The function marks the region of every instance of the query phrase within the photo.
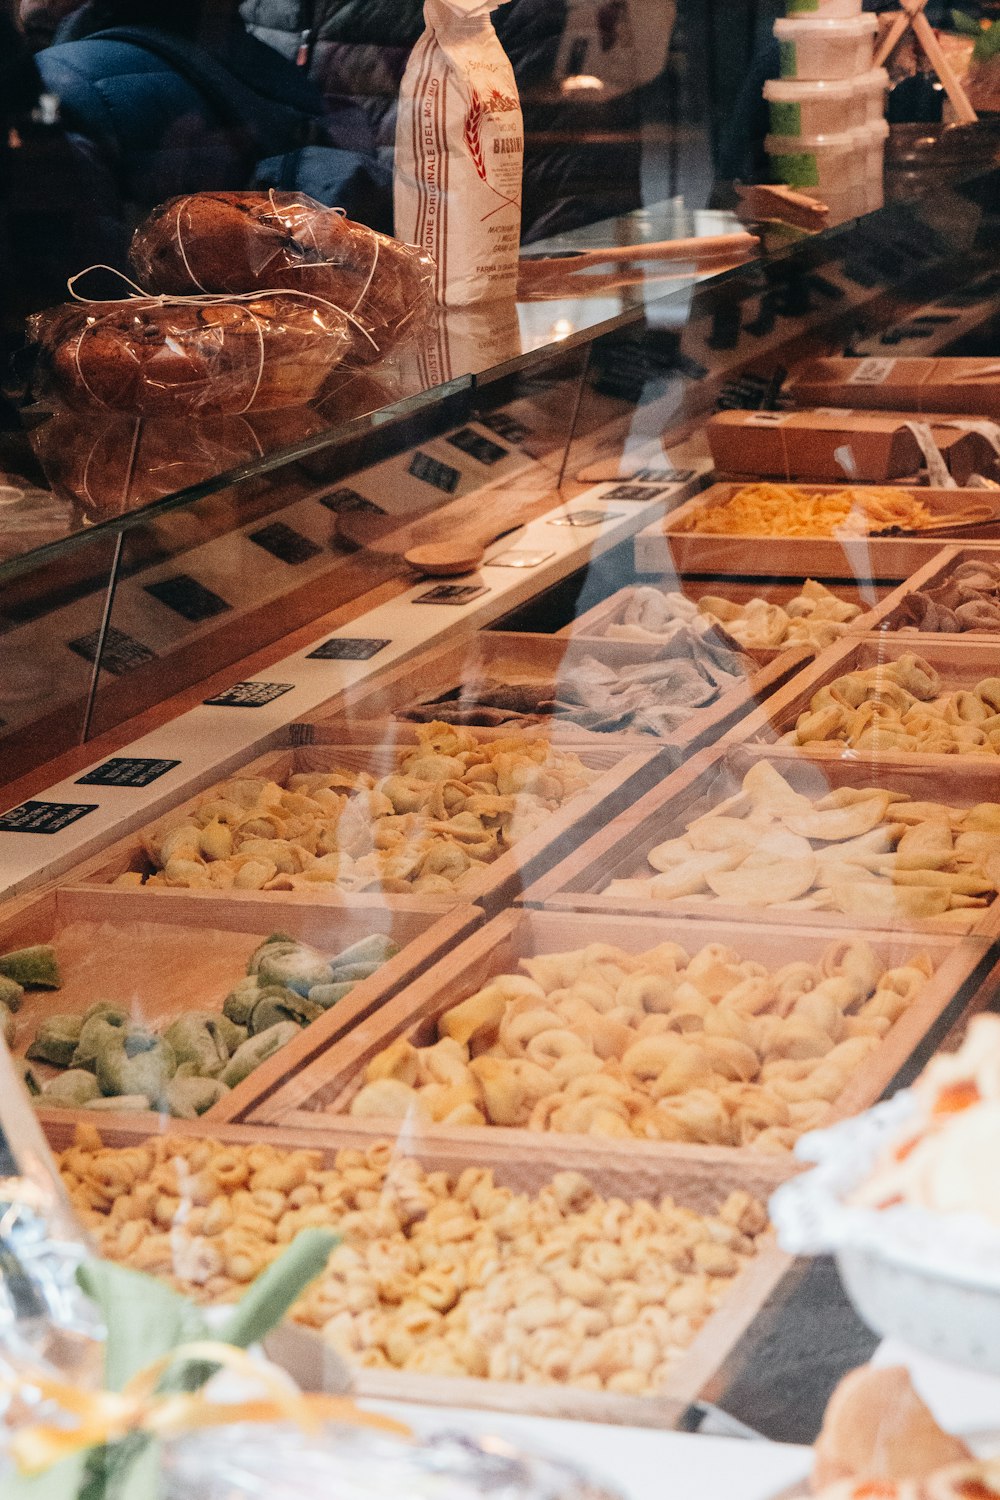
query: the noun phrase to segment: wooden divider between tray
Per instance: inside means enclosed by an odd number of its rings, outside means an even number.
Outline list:
[[[38,942],[54,942],[62,969],[63,987],[56,991],[28,991],[19,1014],[15,1052],[22,1056],[42,1021],[57,1014],[79,1014],[98,1001],[118,1002],[157,1031],[187,1013],[210,1010],[221,1013],[224,998],[243,975],[250,952],[276,928],[272,904],[252,899],[206,903],[186,895],[162,904],[137,891],[105,891],[84,887],[46,893],[30,906],[0,920],[0,952]],[[281,926],[292,935],[330,953],[374,932],[384,932],[401,946],[397,953],[232,1090],[204,1116],[210,1122],[241,1118],[274,1089],[385,1002],[475,928],[484,915],[471,905],[446,911],[405,905],[388,898],[333,911],[328,907],[299,905],[281,914]],[[64,1113],[54,1106],[39,1106],[44,1118]],[[93,1120],[103,1119],[103,1112],[84,1111]]]
[[[1000,495],[996,495],[996,520],[979,527],[946,534],[826,538],[822,537],[748,536],[692,532],[677,529],[690,517],[725,503],[746,483],[720,481],[637,534],[633,545],[638,573],[675,572],[746,576],[881,579],[905,579],[928,562],[947,544],[964,539],[1000,546]],[[946,513],[971,504],[992,503],[990,491],[911,487],[912,493],[932,511]],[[841,485],[805,483],[794,487],[810,494],[829,494],[845,488]],[[874,488],[866,485],[851,485],[853,489]]]
[[[374,1399],[401,1399],[445,1406],[648,1427],[675,1428],[716,1368],[722,1364],[793,1262],[769,1239],[752,1262],[734,1279],[732,1288],[675,1365],[663,1390],[642,1397],[578,1390],[570,1386],[537,1386],[468,1377],[441,1377],[412,1372],[351,1367],[356,1394]],[[665,1195],[700,1213],[714,1213],[732,1190],[746,1189],[765,1201],[787,1176],[784,1160],[761,1153],[749,1161],[746,1153],[722,1153],[709,1148],[664,1148],[656,1157],[634,1162],[631,1153],[593,1143],[576,1150],[568,1139],[550,1138],[550,1151],[524,1157],[512,1154],[507,1146],[477,1140],[471,1147],[449,1141],[412,1140],[400,1134],[399,1155],[417,1158],[426,1169],[458,1173],[470,1166],[492,1169],[497,1184],[536,1194],[558,1171],[580,1171],[601,1195],[655,1201]],[[139,1144],[162,1133],[228,1143],[319,1151],[325,1165],[332,1165],[340,1148],[364,1149],[372,1140],[348,1121],[324,1134],[285,1127],[233,1125],[229,1123],[166,1121],[144,1116],[98,1116],[77,1110],[45,1121],[45,1131],[54,1152],[72,1145],[77,1124],[97,1127],[105,1146],[121,1147]]]
[[[567,657],[593,656],[613,668],[656,661],[660,656],[659,647],[627,642],[499,632],[485,632],[458,645],[435,648],[397,668],[390,669],[353,695],[338,695],[331,717],[325,717],[321,708],[295,725],[297,740],[315,744],[342,741],[346,725],[390,723],[395,737],[397,721],[393,716],[422,696],[432,696],[458,688],[471,671],[484,668],[493,673],[518,673],[525,678],[549,678]],[[761,663],[752,675],[719,694],[714,703],[691,712],[681,728],[659,737],[628,731],[618,734],[593,733],[556,717],[539,726],[500,726],[490,737],[518,734],[549,737],[564,751],[581,745],[670,746],[688,753],[712,741],[797,672],[811,657],[809,649],[792,647]]]
[[[936,635],[913,636],[883,632],[847,638],[826,649],[791,680],[777,689],[766,702],[718,740],[721,746],[756,742],[774,746],[782,734],[794,729],[799,716],[810,708],[812,697],[820,688],[851,671],[866,669],[911,653],[921,657],[941,674],[943,691],[967,690],[985,677],[997,675],[998,655],[996,639],[966,640],[962,636]],[[944,770],[973,761],[979,757],[904,752],[855,751],[837,742],[812,742],[807,746],[780,746],[795,754],[831,758],[847,757],[885,772],[893,765],[923,765]],[[994,761],[1000,771],[1000,756]]]
[[[577,754],[584,764],[598,773],[595,780],[497,859],[477,870],[478,881],[453,897],[445,895],[398,894],[395,902],[413,903],[418,910],[476,903],[492,911],[511,904],[520,891],[585,833],[658,782],[669,771],[674,753],[659,740],[625,746],[596,738],[585,744],[560,744],[560,749]],[[398,765],[394,748],[380,745],[330,745],[296,746],[258,758],[239,770],[240,776],[260,776],[282,782],[296,772],[345,768],[358,769],[373,768],[378,775],[387,774]],[[176,826],[213,789],[209,788],[149,825],[114,843],[67,874],[63,883],[108,887],[118,876],[128,871],[152,873],[153,867],[142,847],[143,836]],[[335,908],[349,904],[349,895],[335,887],[316,886],[305,892],[257,892],[186,890],[182,894],[207,902],[253,898],[271,903],[275,914],[298,903]],[[142,891],[145,900],[161,901],[177,894],[169,888],[154,887]],[[353,893],[365,903],[381,899],[377,891]]]
[[[758,761],[768,761],[797,789],[811,796],[824,795],[824,788],[883,786],[887,780],[881,770],[848,758],[808,757],[786,747],[744,742],[708,749],[687,760],[664,782],[585,841],[525,891],[518,904],[553,911],[587,911],[662,918],[680,916],[793,927],[803,924],[839,930],[861,928],[886,929],[887,919],[832,912],[729,905],[717,899],[710,903],[613,895],[605,889],[616,878],[652,878],[656,873],[645,856],[659,844],[682,835],[691,821],[706,814],[740,790],[744,774]],[[912,764],[900,757],[892,765],[891,790],[910,792],[915,800],[939,800],[968,805],[995,799],[1000,789],[1000,770],[987,758],[942,757],[948,764],[942,768]],[[1000,896],[980,911],[969,910],[974,923],[969,935],[1000,937]],[[942,932],[934,923],[903,917],[893,926],[901,932]]]
[[[521,956],[583,947],[595,941],[617,944],[632,952],[642,952],[669,938],[693,951],[717,941],[774,969],[798,956],[814,961],[839,935],[823,927],[761,927],[703,918],[659,918],[527,910],[506,913],[481,928],[407,989],[272,1095],[254,1117],[258,1122],[282,1124],[294,1116],[294,1124],[306,1127],[306,1113],[314,1112],[316,1132],[344,1118],[368,1063],[393,1040],[404,1035],[419,1045],[436,1039],[438,1017],[500,973],[516,971]],[[935,962],[935,973],[856,1075],[847,1092],[853,1111],[875,1102],[919,1041],[931,1028],[952,1021],[972,998],[989,962],[990,944],[986,939],[870,930],[863,936],[887,963],[895,965],[918,953],[928,953]],[[396,1126],[410,1140],[467,1142],[472,1150],[479,1139],[508,1141],[508,1150],[530,1155],[550,1135],[498,1126],[467,1127],[427,1124],[413,1120]],[[588,1138],[560,1135],[558,1140],[581,1146]],[[623,1148],[630,1158],[642,1143],[629,1142]],[[753,1149],[733,1149],[738,1156],[754,1159]],[[844,1113],[839,1100],[834,1100],[831,1119]],[[372,1129],[391,1128],[389,1121],[371,1121]],[[658,1143],[649,1143],[648,1153],[655,1158]]]

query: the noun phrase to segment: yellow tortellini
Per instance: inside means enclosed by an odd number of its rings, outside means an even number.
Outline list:
[[[418,744],[398,751],[398,766],[386,776],[345,769],[289,775],[284,784],[255,777],[235,777],[171,820],[158,824],[142,841],[153,872],[128,871],[115,879],[115,885],[220,890],[315,891],[325,886],[342,890],[456,896],[479,888],[479,872],[591,783],[595,776],[574,753],[555,749],[547,739],[517,736],[486,742],[464,729],[433,723],[417,727]]]
[[[793,961],[773,971],[716,942],[690,954],[672,942],[638,955],[603,943],[521,959],[521,974],[501,974],[442,1013],[437,1022],[437,1040],[424,1046],[400,1036],[371,1061],[347,1108],[355,1118],[406,1118],[423,1124],[488,1125],[606,1137],[696,1142],[782,1151],[824,1118],[855,1072],[919,993],[934,967],[923,954],[888,969],[868,943],[851,939],[833,942],[813,962]]]

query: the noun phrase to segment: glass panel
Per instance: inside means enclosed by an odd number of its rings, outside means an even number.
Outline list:
[[[8,784],[83,741],[87,727],[95,666],[100,649],[115,561],[116,537],[92,537],[56,562],[24,567],[15,578],[6,580],[0,600],[0,779],[4,784],[5,806],[12,800]]]
[[[7,433],[3,441],[29,471],[35,483],[52,489],[52,527],[33,529],[10,545],[15,556],[99,525],[121,526],[123,517],[164,502],[175,503],[227,486],[242,472],[256,472],[282,462],[295,453],[350,443],[420,407],[422,392],[442,400],[469,375],[489,375],[515,362],[529,365],[566,340],[576,341],[602,326],[633,318],[639,305],[696,279],[692,267],[683,266],[661,273],[642,268],[583,275],[581,292],[566,295],[567,277],[558,271],[534,278],[528,296],[514,306],[488,305],[481,309],[444,310],[435,315],[425,336],[389,368],[332,378],[330,395],[308,407],[232,417],[144,420],[104,413],[25,413],[25,432]],[[561,256],[602,243],[631,245],[677,233],[716,234],[737,227],[729,215],[701,214],[695,223],[672,203],[577,233],[567,233],[533,249],[533,253]]]
[[[269,468],[296,454],[348,444],[457,388],[453,382],[471,374],[491,378],[513,364],[526,369],[556,344],[594,337],[617,324],[681,329],[693,308],[713,307],[708,347],[687,341],[691,359],[704,363],[708,350],[745,359],[775,332],[787,332],[787,319],[845,310],[844,293],[854,307],[861,292],[914,273],[921,261],[934,260],[935,274],[960,274],[980,213],[974,192],[956,196],[954,186],[922,204],[871,216],[857,237],[836,230],[812,243],[809,264],[818,269],[848,256],[848,287],[829,287],[805,274],[801,258],[790,263],[787,273],[778,241],[771,248],[770,269],[709,276],[705,298],[689,301],[699,278],[690,267],[624,267],[574,273],[584,290],[566,296],[562,273],[546,271],[514,309],[453,310],[440,314],[425,339],[385,378],[358,373],[317,406],[253,417],[141,423],[125,417],[31,416],[27,433],[8,431],[3,438],[7,466],[36,485],[53,487],[56,498],[5,544],[12,559],[101,525],[121,526],[123,516],[159,503],[174,504],[227,485],[241,474]],[[711,211],[692,214],[673,201],[548,241],[540,250],[560,257],[600,242],[631,245],[654,239],[726,233],[736,226],[732,217]],[[743,323],[735,314],[734,301],[756,296],[759,302]]]
[[[434,398],[415,401],[411,418],[361,432],[356,442],[306,449],[298,461],[276,466],[192,502],[132,523],[125,532],[92,728],[94,734],[183,689],[407,570],[400,556],[385,545],[361,548],[349,538],[348,518],[372,517],[380,523],[386,512],[411,520],[471,488],[472,478],[449,461],[441,431],[462,430],[470,407],[462,382],[455,382]]]

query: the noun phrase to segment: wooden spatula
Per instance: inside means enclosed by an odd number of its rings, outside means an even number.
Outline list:
[[[784,185],[741,185],[736,189],[740,200],[741,216],[755,221],[776,220],[810,232],[818,232],[828,226],[829,207],[823,202]]]
[[[759,238],[744,231],[729,234],[640,243],[597,249],[570,250],[554,253],[524,254],[519,260],[519,274],[537,276],[583,270],[607,264],[619,265],[634,262],[670,262],[701,263],[718,260],[737,261],[754,253],[759,249]]]

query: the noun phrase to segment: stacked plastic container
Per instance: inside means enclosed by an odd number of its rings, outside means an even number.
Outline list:
[[[781,78],[767,83],[763,92],[769,106],[771,130],[766,142],[775,180],[817,197],[828,205],[832,224],[881,208],[884,201],[884,158],[889,129],[884,115],[888,73],[872,66],[877,17],[862,12],[862,0],[787,0],[787,17],[775,21],[774,32],[779,45]]]

